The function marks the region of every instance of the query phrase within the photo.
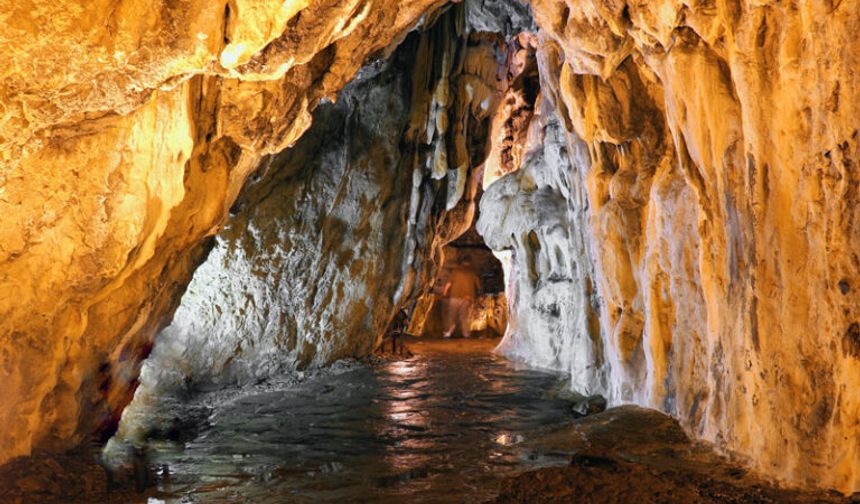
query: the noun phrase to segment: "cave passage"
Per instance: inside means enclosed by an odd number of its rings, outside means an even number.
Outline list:
[[[501,338],[505,333],[507,326],[507,305],[504,289],[504,272],[501,264],[472,225],[466,232],[443,248],[444,261],[441,268],[424,295],[409,307],[409,323],[405,332],[410,335],[425,337],[470,337]]]
[[[258,383],[194,393],[189,397],[145,394],[125,413],[123,434],[110,442],[102,458],[118,474],[131,474],[147,498],[167,502],[312,502],[366,501],[381,502],[483,501],[497,495],[501,482],[529,469],[567,464],[568,456],[524,443],[535,433],[562,427],[578,416],[565,393],[552,393],[568,389],[565,373],[530,369],[493,352],[508,327],[503,267],[476,230],[476,215],[464,233],[443,247],[438,272],[420,289],[426,293],[404,307],[405,320],[395,319],[373,358],[357,361],[350,359],[338,361],[333,366],[285,374]],[[400,345],[392,352],[391,335],[398,331]]]
[[[414,355],[407,359],[382,359],[368,365],[342,362],[329,369],[286,377],[256,387],[208,393],[189,401],[162,402],[137,420],[161,427],[149,431],[145,462],[153,469],[154,487],[147,495],[170,503],[189,498],[202,502],[480,502],[496,494],[500,480],[533,467],[567,463],[567,457],[525,447],[525,441],[535,432],[569,423],[573,415],[568,402],[546,392],[560,387],[560,375],[521,367],[493,354],[494,338],[451,339],[417,338],[408,344]],[[133,463],[122,458],[129,452],[120,443],[112,443],[110,454],[117,465]]]
[[[857,502],[860,497],[860,257],[860,87],[857,80],[860,1],[634,2],[627,0],[289,0],[48,2],[8,2],[3,40],[9,60],[0,79],[0,470],[0,502],[234,503],[329,502]]]

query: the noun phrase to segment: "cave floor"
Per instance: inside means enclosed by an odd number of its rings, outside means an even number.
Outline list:
[[[164,502],[481,502],[496,495],[502,479],[536,467],[565,463],[565,458],[547,456],[525,447],[523,441],[543,431],[569,423],[574,418],[569,402],[546,391],[558,390],[562,376],[521,367],[491,353],[497,339],[410,339],[411,358],[377,358],[368,364],[347,365],[274,390],[260,390],[239,394],[226,401],[211,401],[202,413],[199,406],[176,404],[174,410],[160,413],[175,416],[185,429],[197,433],[183,442],[150,438],[147,463],[170,476],[159,476],[156,493],[147,494]]]
[[[150,426],[146,451],[137,453],[137,466],[148,466],[151,488],[139,494],[133,490],[134,475],[105,494],[105,478],[85,455],[23,458],[0,469],[0,502],[221,503],[363,502],[632,503],[859,502],[835,493],[781,489],[721,457],[705,443],[691,442],[674,419],[656,411],[626,405],[576,420],[563,376],[522,367],[492,353],[496,339],[408,339],[409,358],[375,357],[367,362],[341,362],[326,370],[295,375],[241,389],[215,391],[189,399],[167,398],[144,418]],[[116,443],[108,453],[123,459],[123,443]]]
[[[539,453],[571,454],[569,464],[532,470],[507,479],[503,482],[498,495],[487,504],[509,504],[527,502],[532,504],[591,503],[653,503],[702,504],[791,503],[795,504],[860,503],[860,495],[849,497],[834,491],[785,488],[766,480],[738,463],[718,455],[708,443],[691,441],[676,420],[658,411],[625,404],[581,419],[530,441],[530,448]]]

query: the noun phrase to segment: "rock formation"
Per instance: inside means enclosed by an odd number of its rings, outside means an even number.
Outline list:
[[[860,322],[858,217],[859,0],[719,1],[530,0],[534,23],[518,0],[470,2],[438,24],[446,0],[319,0],[198,2],[97,1],[59,4],[37,1],[4,5],[2,45],[11,56],[0,77],[0,215],[0,425],[0,463],[36,448],[64,449],[81,441],[98,424],[110,432],[135,388],[140,361],[151,351],[155,333],[169,322],[190,281],[189,294],[164,342],[189,342],[182,355],[211,357],[228,379],[369,350],[397,304],[429,284],[442,246],[463,232],[472,220],[480,167],[485,191],[480,231],[507,262],[511,323],[503,350],[530,363],[569,371],[579,391],[662,409],[677,417],[688,431],[746,459],[763,473],[795,483],[860,491]],[[412,77],[380,67],[368,76],[391,95],[362,103],[348,97],[318,113],[319,124],[363,124],[325,146],[332,157],[347,147],[354,162],[390,156],[389,164],[368,163],[366,185],[337,185],[354,164],[309,155],[314,135],[300,141],[320,100],[333,98],[367,60],[388,57],[414,27],[434,26],[419,44]],[[243,305],[235,286],[267,295],[253,301],[254,318],[230,315],[210,325],[195,316],[225,300]],[[237,360],[207,349],[204,335],[187,331],[193,327],[229,339],[252,327],[254,345],[244,344]],[[289,251],[304,247],[316,255],[291,291],[283,285],[283,272],[303,265]],[[333,200],[302,205],[300,184],[317,184]],[[384,102],[392,109],[382,128],[369,131],[370,108]],[[235,222],[213,242],[241,191]],[[370,285],[382,304],[362,309],[362,299]],[[292,295],[314,291],[316,270],[327,286],[303,300]],[[308,327],[299,336],[273,328]],[[290,223],[295,209],[309,222]],[[191,274],[215,245],[193,282]]]
[[[488,188],[483,215],[506,215],[502,221],[483,223],[491,245],[514,251],[511,289],[522,302],[513,306],[508,351],[534,363],[572,371],[575,387],[593,383],[615,403],[630,401],[671,412],[692,433],[744,458],[764,473],[795,483],[834,487],[849,491],[860,489],[859,396],[852,391],[860,380],[854,288],[860,265],[852,251],[856,246],[857,125],[856,40],[857,2],[620,2],[536,0],[531,4],[540,31],[541,88],[564,126],[573,170],[571,188],[581,177],[588,198],[559,197],[558,188],[535,183],[535,168],[527,153],[517,168],[524,172],[504,177]],[[539,296],[556,274],[546,257],[548,229],[585,240],[587,248],[567,248],[559,257],[587,266],[576,270],[599,297],[600,328],[581,324],[559,337],[569,318],[582,319],[593,305],[577,302],[586,311],[573,316],[563,309],[539,335],[531,321],[549,311]],[[597,352],[594,360],[569,363],[560,349],[581,337],[586,326],[594,344],[575,353]],[[587,223],[561,220],[565,200],[571,209],[587,208]],[[601,364],[607,381],[589,379]],[[503,234],[514,231],[513,244]],[[538,215],[523,219],[524,210]]]
[[[297,1],[159,2],[5,2],[2,11],[7,24],[0,41],[11,57],[0,78],[0,152],[0,211],[5,219],[0,235],[0,420],[0,462],[38,447],[60,449],[75,445],[99,423],[110,430],[134,389],[140,360],[149,353],[156,331],[167,323],[206,248],[200,245],[221,227],[248,174],[257,168],[262,158],[292,145],[311,124],[310,112],[322,98],[332,98],[370,55],[382,55],[444,0],[393,2],[352,0]]]
[[[529,131],[521,135],[522,143],[518,148],[523,151],[519,168],[492,182],[481,200],[481,218],[477,224],[488,245],[497,251],[506,264],[510,318],[506,336],[499,348],[506,355],[538,367],[560,370],[571,374],[573,389],[583,394],[605,393],[607,380],[603,342],[600,335],[594,279],[595,275],[587,234],[587,217],[583,174],[587,172],[588,158],[583,145],[571,155],[564,130],[547,101],[538,99],[538,113],[522,126]]]

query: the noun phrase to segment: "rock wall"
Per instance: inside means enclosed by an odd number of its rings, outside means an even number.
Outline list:
[[[856,288],[860,267],[857,255],[858,170],[858,38],[860,3],[851,0],[782,2],[534,0],[531,5],[541,32],[542,90],[553,102],[573,153],[581,139],[591,159],[585,176],[590,244],[600,308],[600,330],[608,379],[604,392],[616,402],[631,401],[665,410],[678,417],[689,431],[745,458],[760,471],[793,483],[860,490],[860,396],[855,391],[860,381]],[[547,239],[514,245],[516,270]],[[535,289],[524,278],[515,285],[520,296]],[[534,309],[515,307],[511,315]],[[586,370],[574,364],[574,376]]]
[[[422,243],[430,243],[439,206],[444,206],[447,186],[431,178],[422,165],[412,166],[419,155],[417,145],[402,141],[412,113],[412,64],[419,58],[417,37],[409,38],[390,61],[379,61],[363,69],[358,78],[339,94],[336,103],[318,107],[310,130],[292,147],[266,161],[260,173],[252,178],[235,207],[237,212],[216,239],[216,245],[205,262],[198,268],[169,327],[160,333],[154,352],[143,367],[141,394],[160,394],[181,388],[242,383],[309,366],[319,366],[339,358],[370,353],[387,326],[398,299],[394,299],[404,275],[406,234],[420,226]],[[409,213],[413,184],[420,199],[414,207],[437,208],[420,216],[423,221],[417,226],[418,215]],[[433,265],[422,262],[430,253],[421,250],[414,265],[417,270]]]
[[[477,176],[471,168],[483,159],[485,132],[496,103],[496,38],[473,34],[463,7],[449,9],[425,31],[409,36],[388,60],[378,60],[363,68],[333,103],[318,107],[309,131],[293,146],[268,159],[246,185],[226,229],[218,235],[210,255],[196,271],[170,326],[161,332],[153,352],[144,366],[133,409],[153,404],[161,395],[264,379],[289,371],[327,364],[339,358],[371,354],[399,306],[422,293],[443,265],[443,246],[468,228],[475,212]]]
[[[322,98],[333,97],[370,55],[381,55],[446,1],[387,2],[379,0],[257,1],[153,1],[9,2],[0,3],[4,28],[0,40],[8,61],[0,71],[0,204],[0,386],[0,462],[35,449],[62,449],[76,444],[100,424],[109,435],[135,387],[139,363],[150,351],[155,333],[168,322],[193,271],[205,255],[204,240],[218,232],[247,175],[258,167],[261,159],[292,144],[310,126],[310,112]]]
[[[555,116],[551,103],[538,97],[537,110],[524,126],[528,131],[522,134],[521,163],[518,168],[492,182],[483,195],[478,230],[505,263],[510,316],[506,334],[498,349],[502,354],[538,367],[571,373],[572,389],[584,394],[606,393],[607,374],[597,312],[598,301],[594,287],[595,274],[587,232],[588,215],[585,200],[584,176],[590,164],[584,145],[576,145],[570,151],[564,129]]]
[[[172,385],[227,384],[263,378],[301,366],[326,363],[338,357],[366,354],[372,351],[376,335],[383,331],[393,310],[394,296],[400,280],[408,218],[409,199],[413,182],[412,149],[408,144],[401,148],[401,135],[410,119],[410,83],[403,66],[417,56],[415,42],[392,63],[380,62],[341,92],[335,104],[321,106],[315,111],[312,128],[291,148],[265,162],[263,173],[254,176],[237,204],[238,211],[218,237],[206,261],[196,271],[170,326],[160,333],[154,352],[144,365],[141,379],[144,386],[159,386],[159,394]],[[163,374],[179,374],[172,381]],[[418,176],[418,184],[429,183]]]

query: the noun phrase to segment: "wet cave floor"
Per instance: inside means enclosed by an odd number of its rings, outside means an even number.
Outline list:
[[[266,503],[301,502],[482,502],[496,495],[502,479],[536,467],[566,463],[566,458],[538,452],[526,447],[524,441],[540,432],[569,423],[575,417],[568,401],[547,392],[563,388],[560,375],[523,368],[491,353],[497,339],[421,339],[408,342],[412,357],[376,359],[368,364],[345,365],[271,390],[256,390],[207,407],[179,403],[158,413],[183,420],[183,428],[197,433],[183,442],[150,438],[146,458],[157,474],[155,498],[169,502],[245,502]]]
[[[804,492],[780,489],[714,454],[709,445],[690,441],[675,420],[658,412],[628,405],[577,419],[563,376],[525,368],[492,353],[496,339],[422,339],[407,342],[411,357],[377,357],[363,363],[343,362],[323,371],[292,376],[247,388],[202,394],[190,400],[164,398],[137,420],[164,428],[149,431],[147,447],[129,459],[127,446],[112,442],[106,454],[127,468],[125,483],[107,483],[113,490],[103,494],[104,478],[80,457],[22,459],[0,471],[0,502],[254,503],[397,502],[595,503],[664,502],[859,502],[832,492]],[[139,493],[132,488],[143,468],[149,488]]]

